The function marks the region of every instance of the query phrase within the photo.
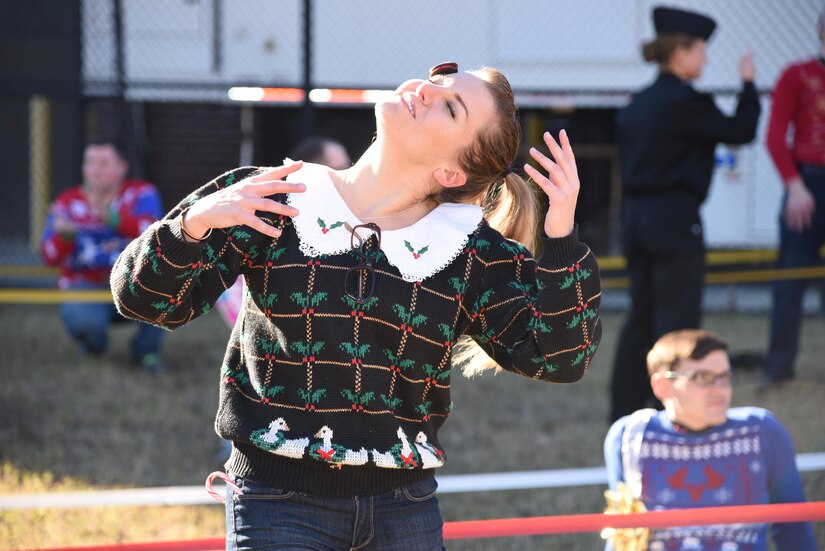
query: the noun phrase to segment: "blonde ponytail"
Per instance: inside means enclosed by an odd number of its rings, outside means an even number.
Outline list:
[[[504,179],[503,184],[484,206],[486,218],[489,224],[506,238],[520,242],[534,255],[538,252],[538,234],[540,211],[537,194],[538,188],[515,173],[510,173]]]
[[[538,240],[538,223],[540,215],[540,209],[537,196],[537,187],[515,173],[509,173],[493,193],[489,194],[484,204],[485,216],[489,224],[506,238],[520,242],[533,254],[537,254]],[[501,367],[492,360],[480,347],[477,343],[468,337],[461,337],[455,347],[452,361],[454,365],[461,367],[462,374],[469,378],[488,370],[501,371]]]
[[[505,76],[496,69],[486,67],[470,72],[485,81],[493,97],[497,116],[494,124],[488,125],[478,133],[475,139],[459,156],[459,164],[468,181],[462,186],[444,189],[435,199],[439,202],[459,202],[483,206],[487,222],[506,238],[518,241],[535,254],[538,240],[537,236],[540,210],[536,194],[537,188],[512,172],[510,168],[518,153],[521,141],[521,129],[515,104],[513,91]],[[476,375],[488,369],[502,370],[471,338],[462,337],[455,348],[452,360],[454,366],[460,366],[465,376]]]

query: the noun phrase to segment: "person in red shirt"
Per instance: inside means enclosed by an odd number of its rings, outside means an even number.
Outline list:
[[[819,259],[819,251],[825,241],[825,10],[817,20],[817,29],[820,42],[820,57],[791,65],[779,77],[772,96],[772,106],[767,135],[767,148],[785,185],[785,194],[780,220],[780,242],[778,267],[788,269],[816,265]],[[773,299],[769,350],[763,374],[762,389],[795,378],[794,366],[799,346],[803,296],[807,282],[802,279],[777,280],[773,285]],[[788,131],[793,128],[793,140],[788,143]]]
[[[41,254],[48,265],[60,267],[61,271],[58,286],[63,289],[109,289],[109,274],[117,257],[130,241],[141,234],[151,223],[160,218],[162,211],[160,196],[156,187],[145,181],[126,178],[129,166],[121,146],[111,142],[91,143],[85,148],[83,162],[83,183],[60,193],[51,206],[41,242]],[[64,302],[61,306],[61,317],[68,332],[85,356],[99,356],[107,347],[107,334],[110,324],[119,318],[112,303]],[[142,322],[132,342],[132,355],[136,362],[153,372],[163,369],[159,354],[163,330]]]

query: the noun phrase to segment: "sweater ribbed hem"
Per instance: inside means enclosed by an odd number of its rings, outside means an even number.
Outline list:
[[[224,468],[229,473],[280,489],[300,492],[323,497],[345,497],[373,495],[433,477],[435,469],[391,469],[374,467],[332,466],[328,464],[283,458],[250,445],[236,442],[231,455]]]

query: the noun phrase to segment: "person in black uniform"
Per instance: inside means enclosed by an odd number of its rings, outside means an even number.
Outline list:
[[[697,92],[690,83],[700,77],[706,61],[705,45],[717,25],[714,20],[702,14],[673,8],[657,7],[652,12],[657,37],[642,48],[645,60],[659,64],[660,72],[652,84],[635,95],[629,105],[620,111],[617,118],[619,156],[623,191],[622,216],[622,240],[631,282],[632,307],[621,334],[611,381],[611,422],[644,406],[653,398],[645,366],[645,354],[659,337],[672,330],[700,327],[702,289],[705,270],[703,231],[698,209],[707,196],[714,164],[714,150],[717,143],[744,144],[754,140],[760,109],[758,96],[753,83],[755,70],[751,54],[747,52],[740,58],[739,71],[743,85],[735,115],[728,117],[717,108],[711,95]]]

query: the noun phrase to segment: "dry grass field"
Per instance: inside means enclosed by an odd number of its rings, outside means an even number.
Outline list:
[[[3,357],[0,361],[0,494],[31,492],[201,484],[208,473],[221,467],[215,456],[220,446],[211,426],[217,402],[218,369],[228,331],[214,312],[169,335],[164,349],[169,371],[154,377],[128,365],[126,350],[132,327],[124,326],[113,329],[111,350],[98,364],[80,364],[60,324],[57,306],[0,305]],[[450,459],[442,474],[453,474],[598,466],[602,464],[602,440],[607,429],[607,387],[613,352],[623,314],[604,313],[604,340],[589,373],[579,384],[564,386],[540,384],[508,374],[466,380],[457,376],[453,382],[456,410],[441,435]],[[197,507],[154,507],[0,511],[0,549],[202,538],[223,535],[223,509],[217,505]],[[758,372],[738,371],[734,404],[760,405],[772,409],[791,431],[798,452],[825,452],[825,418],[822,407],[825,384],[825,318],[806,318],[798,380],[766,395],[755,394]],[[562,489],[445,494],[440,499],[446,521],[599,512],[603,509],[602,487],[592,486]],[[496,550],[519,549],[596,550],[603,546],[595,533],[561,536],[459,541],[450,543],[450,550]],[[764,315],[713,315],[706,317],[706,326],[728,337],[736,350],[764,350],[768,324]],[[825,500],[825,471],[803,474],[809,500]],[[825,550],[825,522],[815,525],[820,547]]]

